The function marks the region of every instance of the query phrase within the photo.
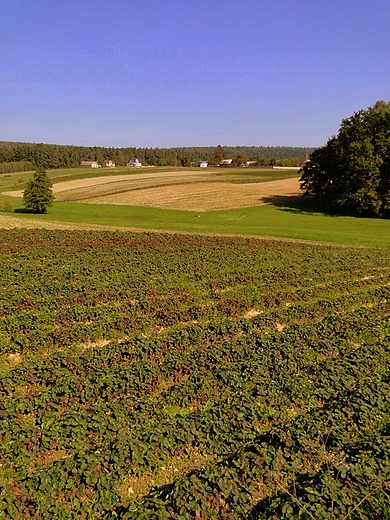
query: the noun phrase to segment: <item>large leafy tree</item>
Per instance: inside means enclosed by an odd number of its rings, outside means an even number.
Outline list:
[[[338,135],[329,139],[326,145],[317,149],[311,154],[310,159],[301,170],[301,188],[308,194],[316,196],[328,210],[343,211],[368,216],[390,217],[390,104],[379,100],[373,107],[357,112],[349,118],[343,120]]]
[[[52,185],[44,169],[37,169],[33,176],[33,179],[29,181],[23,195],[24,205],[27,209],[35,213],[42,214],[46,213],[48,207],[52,205],[53,198]]]

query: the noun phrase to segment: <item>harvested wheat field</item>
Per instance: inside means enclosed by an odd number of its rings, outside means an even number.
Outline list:
[[[69,200],[92,203],[140,206],[146,206],[158,208],[198,211],[220,210],[254,206],[276,201],[278,197],[299,196],[299,182],[297,178],[293,178],[267,182],[238,184],[217,180],[202,179],[202,174],[187,176],[182,174],[162,173],[158,175],[140,174],[132,177],[120,176],[114,179],[95,178],[63,183],[54,186],[54,191],[57,200]]]
[[[300,192],[298,178],[291,178],[267,182],[237,183],[222,181],[220,177],[211,175],[207,172],[179,172],[159,172],[153,173],[90,178],[62,182],[54,185],[53,190],[57,201],[74,201],[95,204],[106,204],[140,206],[145,206],[157,208],[196,211],[220,210],[249,207],[274,202],[283,197],[289,197],[298,196]],[[6,193],[10,196],[22,196],[21,190]]]
[[[57,183],[53,185],[53,191],[57,200],[82,200],[93,196],[116,193],[129,190],[168,184],[198,182],[209,172],[198,172],[194,175],[191,171],[183,171],[181,172],[164,172],[144,173],[128,175],[113,175],[106,177],[97,177],[72,180]],[[6,196],[19,197],[23,196],[23,190],[5,192]]]
[[[254,206],[269,203],[272,199],[273,203],[278,197],[295,196],[299,195],[299,185],[297,179],[286,179],[284,180],[259,183],[237,184],[222,182],[201,182],[188,184],[168,185],[137,189],[93,197],[89,197],[83,202],[140,206],[147,206],[159,208],[198,211],[221,210]]]

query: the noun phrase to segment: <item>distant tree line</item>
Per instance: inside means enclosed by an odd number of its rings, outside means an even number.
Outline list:
[[[52,169],[78,167],[83,159],[101,162],[110,159],[118,166],[125,166],[127,161],[136,156],[143,164],[157,166],[176,166],[187,167],[198,165],[200,161],[204,160],[217,165],[225,158],[233,159],[232,165],[237,165],[249,160],[254,161],[261,166],[277,165],[290,166],[301,166],[306,158],[314,149],[310,148],[288,147],[231,147],[227,146],[207,147],[150,148],[134,148],[92,147],[35,143],[7,142],[0,142],[0,173],[12,171],[24,171],[36,168]]]
[[[30,161],[13,161],[9,162],[6,162],[0,163],[0,173],[8,173],[17,172],[28,171],[33,170],[34,166]]]

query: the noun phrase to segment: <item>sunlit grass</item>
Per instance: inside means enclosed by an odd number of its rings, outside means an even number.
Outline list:
[[[390,247],[390,220],[359,218],[344,216],[331,216],[317,211],[306,202],[296,199],[294,205],[292,200],[277,206],[271,204],[256,207],[204,212],[185,211],[140,207],[98,204],[86,204],[66,202],[55,202],[46,215],[35,215],[19,213],[12,215],[39,221],[51,221],[76,223],[90,225],[100,225],[121,228],[137,228],[141,230],[165,230],[196,233],[205,233],[241,235],[266,236],[328,242],[353,245]],[[22,199],[12,199],[13,209],[22,208]]]

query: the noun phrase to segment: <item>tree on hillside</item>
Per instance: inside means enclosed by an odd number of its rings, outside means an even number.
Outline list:
[[[33,179],[29,181],[23,195],[23,199],[25,208],[35,213],[42,214],[46,213],[48,207],[51,206],[54,198],[52,190],[52,184],[47,175],[45,170],[40,168],[36,170],[33,176]]]
[[[390,104],[379,100],[373,107],[357,112],[349,118],[343,120],[338,135],[330,138],[325,146],[317,149],[310,155],[310,159],[301,170],[301,188],[308,194],[316,196],[328,210],[336,210],[368,216],[390,217]]]
[[[234,161],[235,165],[240,166],[246,162],[247,160],[247,156],[245,152],[246,151],[240,151],[236,157],[235,156],[233,163]]]
[[[214,148],[213,155],[211,161],[214,164],[219,165],[223,160],[225,158],[225,154],[223,149],[221,145],[218,145],[218,146]]]

